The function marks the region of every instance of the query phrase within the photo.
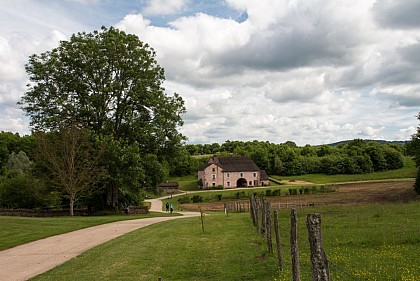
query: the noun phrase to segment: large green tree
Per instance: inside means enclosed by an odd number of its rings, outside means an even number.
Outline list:
[[[20,102],[21,107],[31,119],[30,125],[36,131],[56,131],[60,128],[70,128],[75,127],[89,129],[112,149],[117,143],[118,149],[122,154],[102,159],[108,167],[109,178],[107,184],[109,203],[110,207],[116,207],[118,202],[118,193],[135,195],[131,192],[142,186],[154,186],[155,183],[146,183],[142,162],[132,155],[133,151],[139,152],[139,157],[152,154],[162,163],[176,154],[185,138],[178,130],[183,123],[181,116],[185,111],[184,100],[177,94],[167,95],[162,85],[164,81],[164,69],[157,63],[155,51],[148,44],[144,43],[135,35],[126,33],[112,27],[108,29],[104,27],[100,31],[86,32],[75,34],[67,41],[61,41],[58,47],[44,53],[32,55],[25,68],[31,79],[27,90]],[[110,163],[124,163],[123,167],[115,167]],[[134,163],[132,167],[127,167],[130,163]]]
[[[162,85],[164,78],[164,72],[155,59],[156,53],[149,45],[144,43],[135,35],[125,33],[117,29],[103,27],[101,31],[74,34],[69,41],[61,41],[59,47],[41,54],[35,54],[30,57],[26,70],[30,77],[30,84],[20,103],[22,108],[31,119],[30,125],[36,130],[54,130],[63,126],[75,124],[92,130],[99,135],[111,135],[117,140],[122,139],[128,143],[137,142],[144,153],[165,154],[167,150],[180,143],[184,138],[177,130],[182,123],[181,115],[185,112],[184,102],[179,95],[167,96]]]

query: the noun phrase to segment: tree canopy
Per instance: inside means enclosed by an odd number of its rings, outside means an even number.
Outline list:
[[[118,208],[119,198],[134,204],[141,202],[140,190],[154,191],[167,173],[165,166],[172,157],[180,154],[181,145],[185,137],[177,130],[183,125],[182,116],[185,111],[184,100],[177,94],[167,95],[162,85],[165,79],[164,69],[157,63],[155,50],[135,35],[126,33],[112,27],[108,28],[102,27],[101,31],[94,31],[90,33],[82,32],[72,35],[68,41],[61,41],[58,47],[40,54],[31,55],[25,67],[30,79],[26,92],[19,103],[21,107],[30,118],[30,125],[34,132],[62,132],[62,136],[66,136],[66,130],[80,129],[89,131],[105,149],[108,153],[102,155],[101,163],[106,167],[108,176],[103,184],[106,191],[97,201],[104,202],[111,208]],[[155,175],[150,175],[149,170],[153,170]],[[4,158],[0,150],[0,161]]]
[[[183,124],[181,116],[185,111],[184,103],[181,97],[175,93],[173,96],[166,95],[162,84],[164,80],[164,72],[155,59],[156,53],[149,45],[140,41],[136,35],[127,34],[112,27],[108,29],[103,27],[101,31],[76,33],[67,41],[61,41],[59,47],[43,53],[30,56],[26,69],[31,81],[20,103],[22,108],[31,119],[30,126],[36,130],[55,130],[61,127],[75,125],[90,129],[99,135],[111,135],[117,140],[122,139],[128,143],[138,142],[143,151],[149,153],[157,153],[185,139],[176,129]]]

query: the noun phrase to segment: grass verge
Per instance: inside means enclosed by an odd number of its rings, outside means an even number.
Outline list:
[[[250,226],[249,215],[239,214],[232,214],[227,217],[222,214],[212,214],[205,217],[205,232],[202,233],[199,218],[181,219],[153,225],[118,238],[97,247],[51,271],[34,279],[35,280],[156,280],[160,277],[164,280],[196,280],[273,280],[278,271],[272,266],[274,259],[266,254],[262,238],[256,234],[254,229]]]
[[[126,216],[122,215],[102,216],[78,217],[60,217],[38,218],[22,217],[0,216],[0,225],[2,226],[0,229],[0,250],[4,250],[15,246],[51,236],[61,234],[80,229],[102,224],[123,220],[132,219],[137,219],[160,216],[168,216],[168,214],[162,213],[149,213],[151,214],[139,215],[132,215]]]

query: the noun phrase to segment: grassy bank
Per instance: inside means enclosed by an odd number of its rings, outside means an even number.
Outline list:
[[[137,219],[158,216],[166,216],[169,214],[153,213],[142,215],[132,215],[126,216],[122,215],[102,216],[80,217],[60,217],[38,218],[22,217],[0,216],[0,225],[2,226],[0,229],[0,250],[2,250],[33,241],[51,236],[97,225],[123,220],[132,219]]]
[[[284,257],[284,272],[278,273],[276,266],[276,256],[267,253],[264,239],[255,230],[251,225],[249,214],[211,214],[205,218],[205,234],[201,232],[200,220],[198,218],[177,220],[154,225],[134,232],[97,247],[53,270],[33,280],[157,280],[158,276],[165,280],[291,280],[289,242],[290,221],[288,210],[280,210],[280,227]],[[308,238],[305,224],[307,212],[317,212],[323,214],[322,228],[324,245],[327,256],[330,261],[331,277],[335,280],[415,280],[420,274],[420,256],[418,252],[420,245],[420,201],[411,204],[385,205],[375,205],[348,207],[298,210],[299,222],[299,242],[302,280],[311,280]]]

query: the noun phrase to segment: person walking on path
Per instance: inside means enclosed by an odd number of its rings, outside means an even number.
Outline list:
[[[166,206],[166,211],[168,214],[169,210],[169,204],[167,201]]]
[[[173,211],[174,210],[173,205],[171,202],[170,207],[170,211],[171,215]]]

